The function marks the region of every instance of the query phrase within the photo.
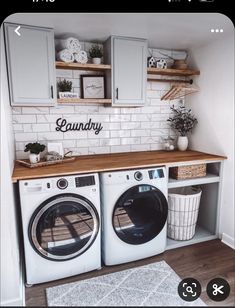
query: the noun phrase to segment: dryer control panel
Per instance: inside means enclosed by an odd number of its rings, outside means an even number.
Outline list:
[[[148,172],[149,174],[149,178],[151,179],[164,178],[164,173],[163,169],[158,168],[158,169],[149,170]]]

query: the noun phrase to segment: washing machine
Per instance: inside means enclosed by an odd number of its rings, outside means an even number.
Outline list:
[[[29,285],[50,281],[82,273],[101,268],[100,219],[100,198],[99,179],[98,174],[89,174],[85,175],[78,175],[28,180],[23,180],[19,181],[19,185],[23,233],[25,257],[26,275],[26,283]]]
[[[101,196],[102,228],[102,256],[103,260],[106,265],[113,265],[132,261],[156,255],[161,253],[165,250],[167,234],[167,216],[168,212],[167,191],[167,178],[165,166],[164,167],[113,172],[105,172],[100,174]]]

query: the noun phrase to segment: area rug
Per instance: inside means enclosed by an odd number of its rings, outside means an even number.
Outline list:
[[[181,280],[179,276],[174,271],[165,261],[161,261],[147,265],[100,276],[72,283],[70,283],[45,289],[46,291],[48,306],[206,306],[204,302],[199,298],[192,302],[186,302],[180,298],[177,291],[178,285]]]

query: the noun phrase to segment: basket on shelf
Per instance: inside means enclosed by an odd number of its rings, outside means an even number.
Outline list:
[[[193,178],[202,177],[206,176],[206,164],[198,164],[194,165],[180,166],[175,167],[171,167],[169,170],[169,176],[174,179],[181,180]]]
[[[168,219],[167,234],[169,238],[176,240],[188,240],[192,238],[195,234],[195,229],[198,217],[199,208],[202,191],[200,188],[188,187],[183,187],[179,188],[171,189],[168,194]]]

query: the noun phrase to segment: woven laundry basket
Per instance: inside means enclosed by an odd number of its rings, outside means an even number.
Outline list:
[[[198,188],[188,187],[179,188],[171,189],[168,194],[168,223],[167,234],[169,238],[176,240],[188,240],[192,238],[195,234],[195,229],[197,221],[199,209],[201,195],[202,191]]]

